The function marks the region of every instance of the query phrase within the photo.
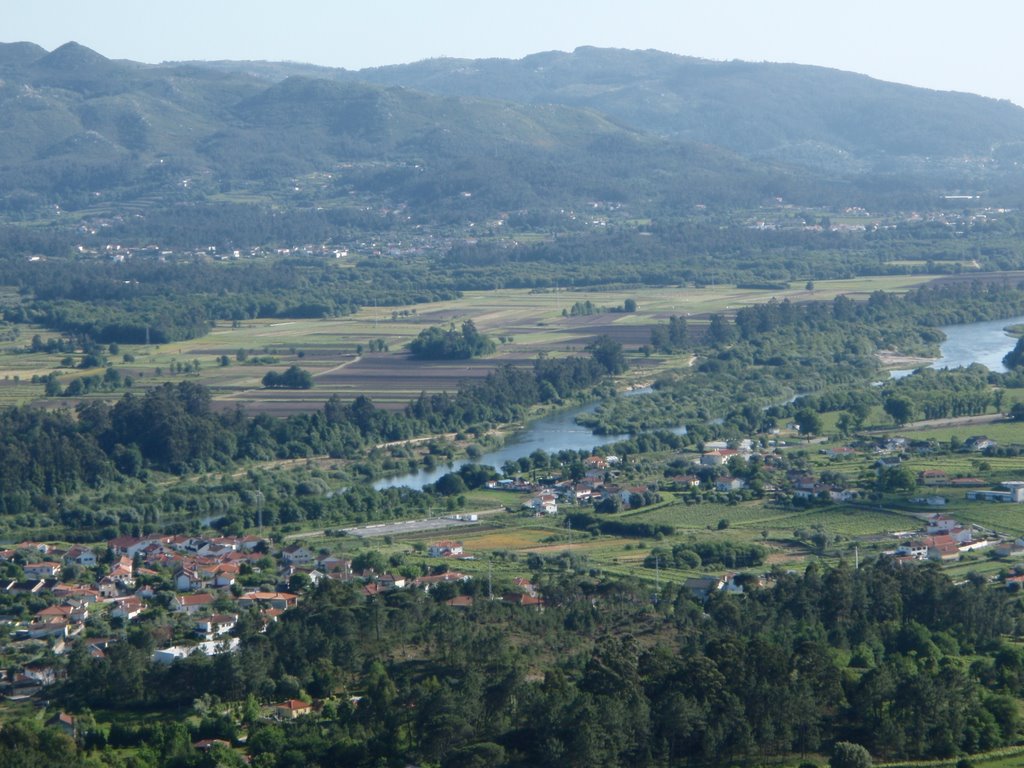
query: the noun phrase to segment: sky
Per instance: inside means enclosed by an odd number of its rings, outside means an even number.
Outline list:
[[[518,58],[537,52],[591,46],[657,50],[709,59],[787,62],[824,66],[866,74],[881,79],[940,90],[965,91],[1024,104],[1024,45],[1021,40],[1024,5],[1020,0],[991,0],[977,5],[949,0],[699,0],[361,0],[0,0],[0,42],[32,41],[50,50],[72,39],[108,57],[152,63],[196,59],[284,60],[353,69],[411,62],[433,57]]]

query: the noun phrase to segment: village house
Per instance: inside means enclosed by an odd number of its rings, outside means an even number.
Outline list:
[[[1002,558],[1011,558],[1015,559],[1024,557],[1024,546],[1019,540],[1015,541],[1011,540],[1005,540],[998,543],[994,550],[996,556]]]
[[[725,476],[715,479],[715,485],[716,491],[721,492],[727,492],[738,491],[745,487],[745,482],[743,479],[729,476]]]
[[[175,589],[182,592],[199,590],[205,586],[203,580],[194,567],[188,567],[183,564],[174,572],[174,583]]]
[[[928,545],[923,539],[915,538],[902,542],[893,553],[898,557],[909,557],[918,560],[926,559],[928,552]]]
[[[117,537],[108,541],[107,545],[115,557],[125,556],[130,559],[134,558],[136,554],[140,553],[146,548],[154,544],[161,545],[169,541],[169,537],[161,536],[157,535],[144,538],[129,536],[123,536]]]
[[[62,731],[73,739],[77,737],[77,720],[75,716],[62,711],[52,716],[46,723],[47,726],[54,727]]]
[[[508,592],[502,595],[501,600],[504,603],[539,610],[543,610],[544,606],[543,598],[522,592]]]
[[[83,605],[88,604],[94,604],[99,602],[101,597],[98,591],[92,588],[74,584],[59,584],[53,588],[52,593],[56,598],[65,600],[69,603],[73,601]]]
[[[448,541],[440,541],[430,545],[428,549],[428,555],[431,557],[451,557],[463,554],[463,546],[462,542]]]
[[[963,450],[974,452],[981,452],[997,446],[997,441],[982,435],[968,437],[962,444]]]
[[[218,589],[232,586],[235,582],[240,574],[240,566],[236,563],[219,563],[211,567],[205,567],[200,571],[203,576],[213,588]]]
[[[329,576],[348,577],[352,576],[352,569],[351,560],[331,555],[322,558],[316,562],[316,566]]]
[[[941,470],[930,469],[921,471],[918,476],[918,482],[923,485],[928,486],[940,486],[948,484],[949,480],[947,473]]]
[[[1004,584],[1007,589],[1014,591],[1020,591],[1024,586],[1024,574],[1014,574],[1016,575],[1007,576],[1004,581]]]
[[[288,565],[302,565],[312,563],[316,558],[315,554],[301,545],[292,545],[282,549],[282,561]]]
[[[523,504],[523,508],[531,509],[540,514],[555,514],[558,512],[557,499],[554,493],[546,492],[538,495]]]
[[[170,609],[175,612],[191,615],[201,611],[211,609],[216,598],[211,594],[207,593],[192,594],[176,595],[171,598],[170,603]]]
[[[927,559],[937,561],[951,561],[958,560],[960,556],[958,545],[950,536],[943,534],[930,537],[925,540],[928,545],[928,550]]]
[[[642,506],[642,501],[644,494],[649,492],[648,486],[632,486],[620,488],[617,494],[621,502],[624,507],[630,507],[634,505],[634,497],[639,497],[640,499],[636,506]]]
[[[139,597],[131,596],[116,600],[110,612],[112,618],[122,619],[124,621],[131,621],[140,615],[147,607]]]
[[[377,582],[381,589],[402,589],[406,584],[406,580],[403,576],[387,573],[381,575],[377,578]]]
[[[33,578],[37,579],[54,578],[58,577],[61,571],[61,564],[53,561],[44,561],[27,564],[22,568],[26,578]]]
[[[216,637],[230,633],[236,626],[238,618],[237,614],[215,614],[208,617],[198,619],[195,625],[195,632],[207,639],[212,639]]]
[[[799,475],[792,478],[793,486],[796,491],[809,491],[813,492],[816,487],[819,483],[816,477],[809,475]]]
[[[163,664],[171,664],[175,661],[185,658],[196,653],[212,656],[235,651],[238,647],[240,642],[238,638],[223,637],[218,639],[199,642],[194,645],[177,645],[155,650],[152,655],[151,660]]]
[[[22,639],[67,638],[72,634],[72,625],[66,621],[55,621],[51,622],[33,622],[18,628],[15,633],[15,639]],[[76,630],[81,628],[76,626]]]
[[[71,563],[88,568],[95,567],[98,561],[95,552],[89,548],[76,545],[72,547],[65,553],[64,558],[65,562]]]
[[[833,502],[840,503],[850,501],[854,496],[853,492],[835,485],[826,483],[814,483],[811,487],[801,486],[796,488],[793,493],[794,498],[811,499],[826,499]]]
[[[55,605],[42,609],[34,614],[33,618],[36,623],[66,623],[73,620],[73,615],[76,611],[71,606],[61,605]],[[78,621],[85,621],[79,614]]]
[[[962,545],[971,543],[973,539],[973,530],[968,527],[959,526],[948,531],[948,535],[959,545]]]
[[[48,591],[58,583],[54,580],[48,580],[31,578],[19,581],[13,580],[9,581],[4,588],[4,591],[13,594],[35,594]]]
[[[692,596],[703,602],[707,600],[711,594],[724,588],[725,583],[721,578],[714,576],[704,576],[687,578],[683,584],[683,588],[689,592]]]
[[[943,507],[947,505],[948,501],[946,497],[934,495],[930,495],[925,497],[914,497],[909,499],[910,503],[918,504],[922,504],[933,507]]]
[[[447,571],[443,573],[423,576],[421,576],[415,579],[412,583],[413,586],[421,588],[427,592],[436,585],[448,583],[463,583],[471,579],[468,575],[455,571]]]
[[[285,592],[266,592],[255,591],[239,596],[236,602],[239,608],[244,610],[254,606],[261,607],[270,607],[282,610],[293,608],[298,604],[300,596]]]
[[[959,525],[955,519],[942,514],[932,514],[927,520],[927,525],[926,529],[928,534],[948,533]]]
[[[734,458],[740,455],[738,450],[733,449],[724,448],[707,451],[700,457],[699,463],[704,466],[720,466],[724,465]]]
[[[274,715],[277,719],[284,720],[291,720],[310,713],[313,710],[311,704],[295,699],[291,699],[274,705]]]

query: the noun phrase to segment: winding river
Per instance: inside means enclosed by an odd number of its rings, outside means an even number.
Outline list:
[[[1024,325],[1024,316],[1007,319],[985,321],[940,327],[947,337],[940,345],[940,358],[931,363],[928,367],[935,369],[966,367],[974,363],[980,363],[993,372],[1003,372],[1007,371],[1001,360],[1016,345],[1016,339],[1006,333],[1005,328],[1015,325]],[[912,373],[914,368],[890,371],[893,378],[901,378]]]
[[[515,460],[541,449],[550,454],[565,450],[580,450],[628,439],[630,435],[597,435],[576,423],[575,419],[579,414],[593,412],[597,407],[597,402],[563,411],[530,422],[522,429],[512,434],[502,447],[484,454],[475,462],[499,468],[507,461]],[[437,481],[441,477],[467,461],[459,460],[456,464],[440,466],[431,471],[424,470],[376,481],[373,487],[379,490],[390,487],[408,486],[418,488]]]
[[[627,439],[629,435],[596,435],[575,422],[577,415],[594,411],[598,403],[565,410],[531,422],[511,436],[503,446],[480,456],[476,462],[499,468],[507,461],[527,456],[539,448],[550,454],[565,450],[585,450]],[[975,362],[981,363],[993,371],[1005,371],[1001,361],[1003,356],[1012,349],[1016,341],[1003,330],[1009,325],[1024,324],[1024,316],[1008,319],[987,321],[942,327],[947,339],[940,345],[941,357],[931,364],[931,368],[953,368],[967,366]],[[434,482],[466,461],[461,460],[453,464],[379,480],[373,484],[376,489],[405,486],[419,488]],[[912,370],[890,372],[895,377],[909,375]],[[646,390],[635,390],[626,396],[644,394]]]
[[[1007,370],[1002,363],[1002,358],[1015,347],[1016,339],[1005,332],[1006,327],[1016,325],[1024,325],[1024,316],[1009,319],[986,321],[945,327],[941,329],[947,337],[940,347],[942,357],[930,366],[935,369],[965,367],[977,362],[985,365],[990,371],[1003,372]]]

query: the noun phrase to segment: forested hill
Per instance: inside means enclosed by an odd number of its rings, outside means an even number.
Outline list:
[[[908,208],[958,190],[1021,190],[1015,161],[1024,151],[1024,111],[1006,102],[886,84],[853,74],[802,66],[708,62],[660,53],[589,49],[533,55],[522,60],[436,61],[355,72],[298,65],[243,62],[146,64],[113,60],[73,42],[49,52],[28,42],[0,46],[0,217],[26,221],[58,205],[64,210],[147,213],[170,204],[200,205],[232,195],[277,193],[276,204],[295,210],[371,202],[444,222],[534,207],[565,208],[597,199],[631,205],[638,215],[658,215],[696,204],[729,208],[754,206],[779,198],[799,203],[878,206],[898,200]]]
[[[864,168],[861,163],[903,156],[952,157],[993,154],[1008,162],[1024,153],[1024,110],[1010,103],[964,93],[934,91],[881,81],[863,75],[815,66],[736,61],[718,62],[660,52],[581,47],[570,53],[554,51],[536,54],[520,59],[432,59],[415,63],[354,71],[303,68],[319,76],[403,86],[433,93],[476,98],[497,98],[527,104],[555,104],[593,109],[622,124],[641,131],[717,145],[751,157],[773,157],[844,169]],[[244,69],[265,77],[282,77],[291,71],[288,65],[249,62]]]
[[[287,190],[290,209],[354,199],[410,208],[425,214],[481,215],[536,205],[561,206],[588,200],[655,201],[681,188],[701,202],[750,205],[779,194],[790,196],[805,184],[790,172],[745,160],[729,150],[649,136],[610,120],[593,110],[439,95],[388,86],[298,75],[274,83],[239,70],[218,71],[198,64],[151,66],[109,59],[73,42],[48,53],[30,44],[0,45],[0,185],[0,215],[27,217],[55,204],[72,211],[134,200],[142,211],[173,203],[203,203],[218,195]]]

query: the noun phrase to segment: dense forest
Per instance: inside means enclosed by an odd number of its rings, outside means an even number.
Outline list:
[[[220,414],[211,410],[209,390],[196,383],[162,384],[139,395],[129,392],[112,406],[98,400],[81,403],[74,414],[64,411],[49,412],[30,408],[11,408],[0,412],[0,506],[7,515],[52,508],[57,497],[130,477],[146,478],[150,469],[178,474],[226,467],[241,461],[328,455],[339,458],[359,456],[374,445],[422,435],[476,429],[490,423],[509,423],[522,417],[527,407],[591,390],[613,371],[604,364],[610,349],[605,344],[601,354],[560,360],[538,360],[532,369],[503,368],[453,394],[422,395],[398,413],[379,409],[363,395],[346,405],[333,395],[320,411],[279,420],[265,415],[250,418],[237,411]],[[292,377],[299,386],[306,384],[308,373],[298,369]],[[610,365],[619,362],[612,345]]]
[[[148,664],[151,641],[143,625],[98,660],[80,648],[69,661],[69,679],[58,695],[67,707],[125,710],[187,708],[206,701],[205,713],[192,732],[176,722],[119,726],[85,744],[139,748],[132,766],[207,765],[189,741],[198,738],[234,739],[239,728],[218,703],[239,703],[248,733],[245,750],[259,766],[378,765],[414,761],[453,766],[683,766],[766,760],[774,756],[826,752],[840,740],[860,744],[884,759],[941,758],[998,747],[1014,741],[1020,720],[1015,700],[1023,691],[1024,656],[1007,638],[1020,631],[1019,601],[973,582],[955,586],[933,567],[901,567],[887,560],[854,568],[808,566],[804,573],[774,572],[769,590],[750,582],[744,595],[714,595],[703,606],[684,589],[666,585],[653,599],[648,585],[583,576],[560,559],[537,563],[531,577],[545,599],[543,612],[491,602],[471,583],[472,607],[460,610],[443,604],[447,591],[432,597],[416,591],[366,598],[353,586],[327,581],[262,634],[253,616],[244,620],[240,651],[211,658],[200,655],[166,666]],[[257,701],[300,696],[320,701],[315,713],[288,724],[261,720]],[[32,735],[7,725],[0,749],[32,751]]]

